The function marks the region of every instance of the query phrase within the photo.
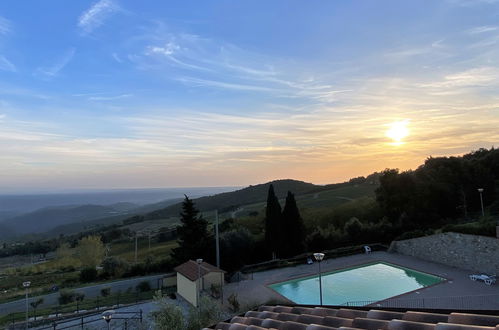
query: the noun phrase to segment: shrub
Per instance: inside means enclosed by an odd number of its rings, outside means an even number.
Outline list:
[[[142,281],[136,286],[136,290],[139,292],[146,292],[151,290],[151,286],[149,282],[147,281]]]
[[[213,300],[208,297],[204,296],[200,298],[199,305],[199,309],[194,307],[190,307],[188,314],[187,330],[198,330],[207,327],[216,323],[226,318],[223,314],[222,310],[218,302]]]
[[[92,282],[96,280],[97,278],[97,270],[94,268],[96,267],[88,267],[81,270],[79,280],[80,278],[80,282],[85,283]]]
[[[227,300],[229,304],[229,310],[234,313],[236,313],[238,312],[240,308],[240,304],[237,298],[237,294],[233,293],[227,298]]]
[[[122,276],[129,270],[130,266],[128,262],[120,258],[116,257],[106,257],[102,263],[103,271],[107,274],[112,277],[117,277],[117,278]]]
[[[58,300],[60,305],[62,305],[70,303],[75,301],[75,292],[71,290],[62,290],[60,292]]]
[[[110,295],[111,291],[111,288],[109,287],[105,287],[107,288],[102,288],[100,292],[102,297],[106,297]]]
[[[186,328],[186,323],[182,311],[179,307],[174,304],[169,303],[162,295],[161,291],[157,291],[154,297],[154,301],[157,307],[152,313],[151,311],[151,317],[154,321],[155,329],[162,330],[182,330]]]

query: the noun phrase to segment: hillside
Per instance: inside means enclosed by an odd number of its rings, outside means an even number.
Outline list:
[[[298,195],[307,193],[322,188],[320,186],[300,181],[288,179],[289,180],[279,180],[247,187],[236,191],[223,193],[210,196],[206,196],[194,199],[197,208],[201,211],[206,211],[218,209],[220,213],[232,211],[243,205],[251,204],[266,201],[269,185],[273,184],[276,195],[280,198],[284,198],[288,190]],[[178,216],[181,211],[181,202],[149,213],[144,216],[146,220],[174,217]]]
[[[91,220],[115,215],[126,214],[131,210],[138,206],[131,203],[120,203],[108,206],[96,205],[81,205],[75,206],[53,207],[41,209],[33,212],[8,219],[2,222],[3,226],[9,229],[14,233],[19,235],[33,233],[42,233],[61,225],[73,222],[83,222]]]

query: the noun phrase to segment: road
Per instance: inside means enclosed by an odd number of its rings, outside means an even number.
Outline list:
[[[104,283],[96,285],[72,289],[73,291],[85,294],[85,298],[94,298],[101,295],[101,289],[111,287],[111,293],[124,292],[130,288],[135,291],[135,287],[140,283],[144,281],[148,281],[153,289],[161,285],[161,279],[167,274],[162,274],[160,275],[155,275]],[[25,299],[18,300],[6,303],[0,304],[0,315],[4,315],[16,312],[23,312],[26,308],[26,303]],[[29,302],[40,298],[44,298],[44,303],[37,308],[41,308],[58,305],[59,293],[46,294],[48,295],[37,296],[29,299]]]

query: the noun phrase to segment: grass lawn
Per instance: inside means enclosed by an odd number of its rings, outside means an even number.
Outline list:
[[[151,246],[149,250],[148,237],[142,237],[138,239],[138,261],[144,261],[148,257],[155,259],[161,259],[165,258],[170,255],[172,249],[178,246],[177,242],[174,239],[173,241],[161,242],[159,243],[151,241]],[[111,245],[111,250],[110,255],[122,258],[130,262],[134,262],[135,256],[135,240],[128,241],[123,241],[119,243],[115,243]]]

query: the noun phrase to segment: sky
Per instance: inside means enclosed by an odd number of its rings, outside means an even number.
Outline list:
[[[31,190],[250,185],[276,179],[291,178],[319,184],[339,182],[387,168],[416,169],[427,157],[458,155],[482,148],[496,147],[499,141],[499,0],[366,0],[362,1],[224,0],[203,1],[65,0],[26,1],[6,0],[0,2],[0,193]]]

